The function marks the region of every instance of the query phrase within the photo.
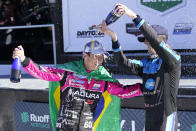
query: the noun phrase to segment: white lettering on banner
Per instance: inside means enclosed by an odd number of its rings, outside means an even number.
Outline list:
[[[40,122],[45,123],[49,123],[49,115],[39,116],[34,114],[30,114],[30,120],[34,122]]]
[[[135,94],[139,92],[139,90],[136,90],[129,93],[120,95],[118,95],[123,97],[126,96],[130,96]]]
[[[125,121],[126,123],[126,120],[122,120],[120,124],[122,130],[122,126],[123,128]]]
[[[50,125],[49,124],[39,123],[31,123],[29,124],[33,127],[46,128],[50,128]]]
[[[180,123],[178,123],[178,128],[180,128]],[[180,129],[177,129],[177,131],[180,131]]]
[[[131,120],[131,127],[131,131],[136,131],[136,124],[135,120]],[[130,122],[130,121],[122,120],[121,121],[121,130],[122,130],[124,125],[125,125],[126,122]],[[177,131],[180,131],[179,127],[180,129],[180,123],[178,123],[178,127]],[[145,127],[144,126],[143,131],[145,131]]]
[[[132,129],[132,131],[135,131],[135,121],[131,121]]]

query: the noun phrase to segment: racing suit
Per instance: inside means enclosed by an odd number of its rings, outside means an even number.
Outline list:
[[[167,47],[164,41],[161,40],[150,25],[149,25],[142,19],[138,16],[137,18],[133,20],[145,37],[149,42],[149,43],[159,56],[153,57],[145,58],[141,60],[131,59],[127,59],[123,53],[120,45],[118,41],[112,42],[112,46],[114,53],[114,58],[118,65],[119,69],[123,72],[129,72],[132,74],[137,75],[141,77],[143,81],[143,87],[142,87],[144,98],[146,114],[145,127],[145,131],[177,131],[177,106],[176,99],[178,91],[180,75],[181,73],[181,66],[180,68],[181,59],[179,55],[172,50]]]
[[[128,98],[140,95],[142,94],[139,83],[134,85],[130,85],[124,86],[117,82],[113,82],[102,80],[97,80],[93,78],[89,81],[87,76],[79,74],[59,68],[46,67],[35,64],[30,58],[26,58],[23,63],[24,70],[33,76],[37,78],[49,81],[60,81],[61,87],[60,102],[60,106],[58,118],[56,125],[56,131],[91,131],[96,129],[103,114],[107,107],[110,103],[111,99],[106,99],[106,97],[110,98],[109,94],[117,96],[123,98]],[[89,72],[91,71],[86,71]],[[114,129],[117,130],[119,129]]]

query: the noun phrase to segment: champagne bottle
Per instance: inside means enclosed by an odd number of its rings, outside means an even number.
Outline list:
[[[22,65],[21,62],[21,58],[19,57],[20,58],[15,58],[12,64],[11,72],[10,79],[11,82],[16,83],[20,82],[21,74]]]
[[[117,21],[117,19],[118,19],[122,16],[118,14],[116,10],[117,6],[111,11],[110,11],[105,20],[107,26],[108,25],[109,25]],[[88,28],[90,30],[96,29],[99,27],[97,25],[93,25]]]
[[[107,26],[108,25],[109,25],[117,21],[117,19],[119,19],[121,15],[118,14],[116,10],[117,6],[116,5],[115,9],[114,9],[111,11],[110,12],[107,16],[105,20]]]

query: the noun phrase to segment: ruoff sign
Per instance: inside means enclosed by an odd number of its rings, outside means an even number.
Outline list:
[[[48,104],[43,103],[39,103],[23,102],[15,102],[14,107],[14,127],[15,131],[40,131],[38,130],[45,131],[52,131],[51,122],[50,124],[49,108]]]

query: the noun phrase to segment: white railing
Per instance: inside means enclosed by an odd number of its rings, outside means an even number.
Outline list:
[[[52,37],[53,47],[53,51],[54,65],[58,64],[57,63],[56,56],[56,44],[55,29],[54,24],[44,24],[42,25],[37,25],[21,26],[12,26],[0,27],[0,30],[4,30],[8,29],[6,30],[13,29],[23,29],[36,28],[40,28],[51,27],[52,29]],[[11,65],[2,64],[1,66],[0,64],[0,75],[9,75],[11,67]]]

